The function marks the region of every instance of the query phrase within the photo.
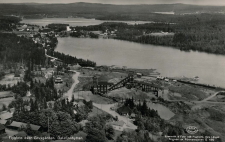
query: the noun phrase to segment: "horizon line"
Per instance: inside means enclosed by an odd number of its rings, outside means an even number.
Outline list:
[[[180,3],[163,3],[147,4],[138,4],[132,3],[134,4],[130,3],[132,4],[118,4],[106,3],[90,2],[80,2],[64,3],[58,3],[60,2],[56,3],[52,3],[36,2],[28,2],[12,3],[7,3],[9,2],[3,3],[5,2],[1,3],[0,1],[0,4],[22,4],[20,5],[25,4],[73,4],[80,3],[95,4],[110,5],[124,5],[122,6],[127,5],[167,5],[180,4],[187,5],[191,5],[195,6],[193,5],[200,6],[225,6],[225,4],[223,5],[214,5],[204,4],[206,5],[202,4],[196,4]]]

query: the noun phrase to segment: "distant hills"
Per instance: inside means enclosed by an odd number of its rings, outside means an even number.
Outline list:
[[[119,15],[123,17],[127,15],[141,15],[152,14],[155,12],[173,12],[176,14],[187,14],[210,13],[224,13],[225,11],[225,6],[203,6],[197,5],[179,4],[181,3],[175,4],[168,4],[140,5],[116,5],[106,4],[90,3],[78,2],[80,3],[60,4],[49,4],[31,3],[27,3],[5,4],[0,4],[0,14],[2,15],[6,15],[10,14],[27,16],[28,15],[37,15],[57,17],[76,16],[81,16],[89,18],[99,18],[107,16],[105,15],[110,15],[117,16]]]

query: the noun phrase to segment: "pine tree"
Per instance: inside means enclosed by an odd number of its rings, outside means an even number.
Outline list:
[[[35,106],[33,100],[34,99],[30,99],[30,103],[31,107],[30,111],[35,111]]]
[[[72,94],[71,102],[74,102],[75,100],[75,96],[73,95]]]
[[[46,109],[47,108],[47,104],[45,96],[43,100],[44,109]]]
[[[36,98],[34,105],[34,110],[36,110],[34,111],[39,110],[39,108],[38,103]]]
[[[141,107],[141,111],[142,115],[146,115],[148,111],[148,107],[145,99]]]

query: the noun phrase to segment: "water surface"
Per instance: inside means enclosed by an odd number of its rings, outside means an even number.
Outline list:
[[[71,26],[85,26],[94,25],[98,25],[104,22],[122,22],[130,24],[138,24],[151,23],[151,21],[119,21],[103,20],[88,19],[84,18],[45,18],[41,19],[23,19],[21,22],[21,23],[32,24],[32,25],[45,26],[52,23],[60,23],[69,24]]]
[[[146,44],[142,44],[131,42],[119,40],[109,39],[100,39],[80,38],[76,38],[69,37],[65,38],[58,38],[58,44],[56,50],[57,51],[61,52],[75,56],[79,58],[89,59],[97,62],[97,65],[112,65],[125,66],[133,68],[138,68],[155,69],[159,72],[164,76],[173,77],[178,77],[182,76],[191,77],[198,76],[200,77],[199,82],[202,83],[224,87],[225,87],[225,56],[219,55],[210,54],[199,52],[186,52],[176,49],[169,47],[157,46]]]

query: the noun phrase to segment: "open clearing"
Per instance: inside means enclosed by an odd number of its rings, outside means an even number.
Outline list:
[[[14,97],[9,97],[11,98],[6,98],[0,99],[0,108],[1,110],[4,103],[7,107],[14,99]]]

